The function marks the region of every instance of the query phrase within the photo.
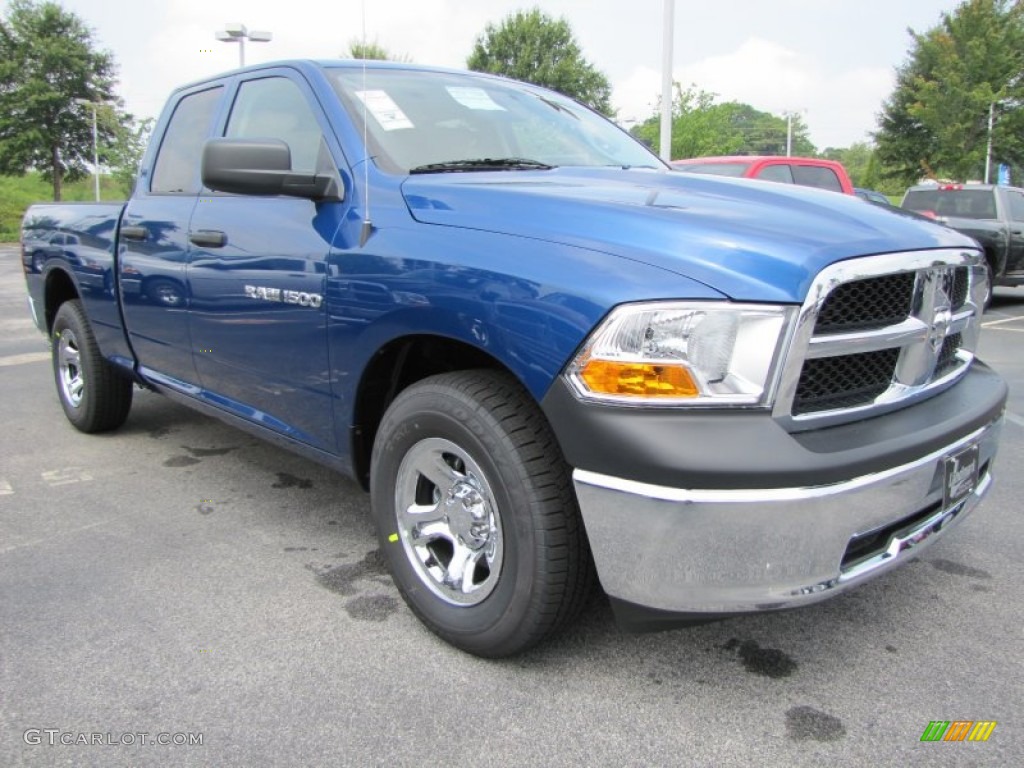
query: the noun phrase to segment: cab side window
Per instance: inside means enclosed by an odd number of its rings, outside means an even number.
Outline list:
[[[225,135],[229,138],[272,138],[281,140],[288,144],[291,152],[292,171],[312,173],[316,171],[322,136],[319,124],[303,93],[295,83],[283,77],[269,77],[245,82],[241,85],[233,106]]]
[[[180,100],[175,108],[163,137],[155,163],[149,191],[158,194],[198,194],[201,188],[200,175],[200,164],[202,147],[208,135],[223,89],[218,87],[185,96]]]

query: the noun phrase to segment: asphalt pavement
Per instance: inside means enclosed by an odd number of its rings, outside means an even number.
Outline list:
[[[912,563],[840,598],[796,611],[758,615],[682,630],[642,635],[620,634],[600,594],[571,631],[519,658],[497,662],[467,656],[433,637],[406,609],[378,560],[367,498],[356,485],[318,466],[150,393],[138,391],[127,425],[114,434],[87,437],[68,425],[56,400],[46,344],[29,320],[16,248],[0,246],[0,765],[151,766],[351,765],[356,766],[757,766],[1024,765],[1024,567],[1021,556],[1024,437],[1024,289],[999,289],[986,321],[980,355],[1007,378],[1012,391],[993,490],[981,508]],[[996,721],[987,742],[921,742],[923,731],[934,721]]]

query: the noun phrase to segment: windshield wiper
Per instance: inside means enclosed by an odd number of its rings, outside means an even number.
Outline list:
[[[411,174],[500,170],[546,170],[554,168],[555,166],[524,158],[510,157],[506,158],[485,158],[454,160],[423,165],[412,168],[409,172]]]

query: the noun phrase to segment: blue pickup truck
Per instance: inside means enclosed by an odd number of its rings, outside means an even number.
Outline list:
[[[181,88],[168,100],[127,204],[33,205],[24,219],[23,262],[33,318],[51,342],[57,397],[72,425],[87,433],[115,429],[127,419],[134,386],[150,389],[335,468],[368,488],[382,553],[408,606],[439,636],[473,654],[496,657],[516,653],[551,635],[577,615],[597,576],[623,626],[643,629],[814,603],[888,570],[966,516],[989,489],[1007,391],[1002,380],[975,357],[987,277],[976,243],[939,225],[817,190],[674,172],[616,126],[560,94],[502,78],[402,64],[298,61],[250,67]]]

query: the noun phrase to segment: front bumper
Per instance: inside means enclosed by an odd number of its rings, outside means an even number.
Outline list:
[[[556,386],[543,403],[573,471],[575,489],[599,576],[621,622],[634,628],[755,611],[782,609],[816,602],[855,586],[905,561],[909,552],[930,544],[972,511],[990,488],[1006,396],[1005,383],[979,362],[952,389],[905,409],[859,422],[796,434],[785,432],[768,415],[647,413],[640,409],[611,411],[576,401]],[[967,455],[976,463],[977,479],[969,494],[949,499],[950,457]]]
[[[697,490],[666,488],[576,469],[573,480],[602,584],[611,598],[674,613],[726,614],[787,608],[818,601],[854,586],[899,564],[910,551],[930,543],[973,510],[991,485],[991,462],[996,452],[1001,419],[920,460],[882,472],[827,486],[739,490]],[[967,498],[943,508],[945,458],[975,444],[979,445],[979,481]]]

